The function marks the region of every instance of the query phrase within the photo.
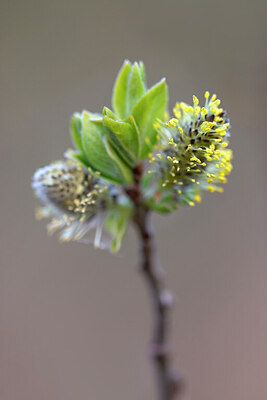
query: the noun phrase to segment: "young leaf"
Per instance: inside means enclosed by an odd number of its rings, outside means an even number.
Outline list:
[[[141,146],[141,159],[145,158],[152,148],[156,142],[156,132],[153,127],[153,125],[157,118],[162,119],[162,118],[167,106],[168,98],[167,86],[164,78],[157,84],[150,89],[139,101],[135,106],[132,113],[140,132]]]
[[[146,90],[146,73],[144,64],[141,60],[139,63],[139,68],[140,74],[145,88]]]
[[[104,107],[103,110],[103,116],[106,116],[114,120],[118,120],[117,119],[116,115],[107,107]]]
[[[162,193],[158,193],[157,196],[149,196],[147,199],[147,203],[152,210],[162,213],[168,213],[176,209],[177,209],[177,204],[175,199],[172,193],[166,193],[163,191]]]
[[[107,151],[109,155],[119,167],[121,172],[123,176],[124,183],[128,184],[132,182],[133,178],[132,169],[126,161],[123,153],[122,152],[120,145],[111,135],[106,135],[105,138],[105,144]]]
[[[134,64],[131,69],[130,73],[128,77],[128,81],[126,94],[125,109],[123,118],[125,118],[130,115],[134,106],[145,93],[145,89],[141,74],[140,73],[139,67],[137,63],[134,63]]]
[[[66,158],[76,161],[77,161],[83,165],[83,166],[88,168],[89,167],[93,169],[91,163],[90,165],[89,161],[84,153],[85,152],[78,152],[71,150],[67,150],[64,154]]]
[[[132,116],[128,117],[125,121],[120,121],[109,118],[107,115],[103,117],[103,122],[106,127],[114,134],[121,145],[123,151],[130,165],[133,166],[137,162],[139,155],[139,132],[134,120]]]
[[[83,112],[82,127],[82,140],[83,150],[92,165],[94,169],[100,172],[102,176],[112,181],[119,183],[125,182],[118,166],[109,155],[106,149],[105,145],[103,141],[107,131],[103,125],[101,120],[91,120],[91,115],[87,112]]]
[[[129,135],[126,140],[126,137],[125,140],[125,145],[132,149],[132,152],[136,155],[136,159],[138,160],[140,155],[140,132],[135,120],[133,116],[131,115],[130,115],[123,121],[131,126],[131,135],[129,132]]]
[[[82,154],[83,152],[82,139],[82,114],[80,113],[74,113],[71,119],[70,127],[71,137],[74,145]],[[87,112],[90,116],[91,120],[95,120],[102,119],[102,115],[98,113],[95,113]]]
[[[82,146],[81,132],[82,130],[82,118],[81,114],[77,113],[74,113],[71,119],[71,126],[70,124],[71,131],[71,135],[73,143],[77,149],[81,152],[83,151]]]
[[[171,212],[178,208],[176,207],[178,206],[170,206],[166,204],[156,203],[150,203],[149,205],[152,210],[157,212],[166,214]]]
[[[115,83],[113,91],[113,97],[112,102],[114,111],[118,116],[119,118],[123,119],[130,115],[132,110],[135,105],[139,100],[145,93],[145,89],[143,69],[139,67],[138,63],[134,63],[132,66],[127,60],[123,66],[119,73],[118,77]]]
[[[114,210],[116,211],[110,213],[107,217],[105,221],[106,228],[107,230],[111,235],[113,239],[111,249],[112,252],[116,252],[120,249],[121,243],[126,231],[129,217],[129,214],[119,210],[118,211]]]
[[[115,112],[122,120],[124,117],[125,111],[126,93],[127,91],[128,77],[131,70],[131,65],[129,61],[127,60],[126,59],[120,70],[116,80],[113,88],[112,105]]]
[[[132,169],[133,167],[136,163],[133,157],[132,156],[117,137],[112,131],[108,131],[110,132],[105,136],[108,136],[109,140],[109,141],[116,150],[117,154],[120,155],[121,160],[130,168]],[[107,150],[109,154],[109,149],[107,149]],[[105,143],[106,145],[106,140]]]

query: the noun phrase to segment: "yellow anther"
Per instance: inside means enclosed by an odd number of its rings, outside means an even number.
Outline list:
[[[195,161],[200,164],[201,164],[201,160],[199,159],[195,156],[194,156],[190,158],[190,161]]]
[[[157,157],[161,160],[162,159],[162,155],[159,153],[158,152]]]
[[[201,196],[202,195],[196,194],[194,200],[198,203],[200,203],[202,199]]]
[[[165,127],[175,127],[177,124],[178,120],[174,118],[172,118],[172,119],[168,121],[165,125],[167,126]]]
[[[193,100],[194,106],[197,106],[199,104],[199,100],[194,94],[193,96]]]
[[[203,117],[208,114],[208,110],[204,107],[202,107],[201,112],[201,116]]]
[[[173,112],[174,114],[177,119],[179,120],[181,117],[182,116],[181,111],[175,108],[174,107]]]
[[[215,168],[219,169],[219,164],[215,164]]]
[[[212,193],[215,192],[215,188],[211,186],[208,186],[209,193],[210,192]]]
[[[228,145],[228,143],[226,142],[224,142],[220,145],[224,148],[226,148]]]
[[[195,106],[195,116],[197,117],[199,114],[201,110],[202,109],[198,106]]]
[[[215,130],[216,133],[220,133],[224,131],[225,131],[226,127],[223,125],[221,126],[220,126],[217,128]]]
[[[224,190],[224,188],[220,187],[216,190],[220,193],[222,193]]]
[[[205,96],[206,99],[209,98],[210,95],[209,91],[206,91],[204,96]]]
[[[195,206],[195,203],[192,201],[191,200],[188,204],[191,206]]]
[[[215,149],[215,145],[213,144],[210,145],[210,150],[214,151]]]
[[[180,189],[178,190],[177,191],[178,194],[182,194],[182,192]]]
[[[179,133],[182,134],[183,133],[183,129],[180,127],[178,127]]]
[[[213,94],[211,98],[211,101],[214,102],[215,101],[217,96],[215,95],[217,94]]]

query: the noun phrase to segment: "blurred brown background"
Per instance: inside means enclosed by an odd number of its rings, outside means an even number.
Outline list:
[[[188,388],[184,400],[265,400],[267,396],[267,287],[266,226],[266,131],[264,102],[266,98],[266,2],[262,0],[188,1],[155,0],[115,1],[51,1],[9,0],[1,2],[1,181],[0,376],[0,400],[118,400],[155,399],[153,375],[147,359],[146,348],[150,333],[150,309],[146,292],[137,267],[137,245],[134,233],[130,228],[119,255],[114,256],[87,245],[72,243],[64,246],[46,235],[45,225],[34,220],[35,201],[30,185],[32,175],[35,169],[61,157],[64,150],[72,145],[69,136],[69,120],[72,112],[87,109],[97,112],[109,103],[114,78],[124,58],[145,61],[150,86],[165,75],[169,85],[171,107],[178,100],[191,101],[193,93],[201,97],[206,89],[218,94],[231,117],[234,169],[223,195],[206,195],[202,204],[194,208],[182,209],[168,217],[154,216],[162,263],[166,268],[168,282],[176,297],[172,339],[176,362],[187,376]]]

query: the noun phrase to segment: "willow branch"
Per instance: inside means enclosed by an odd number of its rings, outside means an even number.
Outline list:
[[[171,293],[165,289],[164,282],[164,274],[156,255],[156,248],[153,231],[150,218],[150,210],[147,209],[140,188],[140,183],[142,171],[139,165],[135,172],[135,184],[126,190],[133,202],[135,210],[133,220],[136,229],[140,240],[141,265],[141,269],[148,288],[152,304],[153,316],[153,330],[151,342],[151,355],[156,372],[159,400],[172,400],[181,392],[182,386],[182,382],[177,372],[175,372],[171,366],[171,357],[168,342],[169,313],[173,302],[173,298]]]

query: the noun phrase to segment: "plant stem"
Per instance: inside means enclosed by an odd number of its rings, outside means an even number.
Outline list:
[[[151,354],[156,371],[156,375],[158,390],[158,400],[172,400],[181,392],[183,384],[178,374],[171,368],[171,358],[168,346],[168,314],[173,302],[173,298],[171,293],[165,289],[164,282],[164,274],[156,255],[156,248],[153,231],[150,218],[150,211],[145,204],[140,187],[140,182],[142,174],[142,169],[139,165],[135,172],[135,184],[126,190],[133,202],[135,210],[133,221],[140,240],[141,260],[141,270],[146,281],[152,302],[153,310],[153,332],[151,344]]]

